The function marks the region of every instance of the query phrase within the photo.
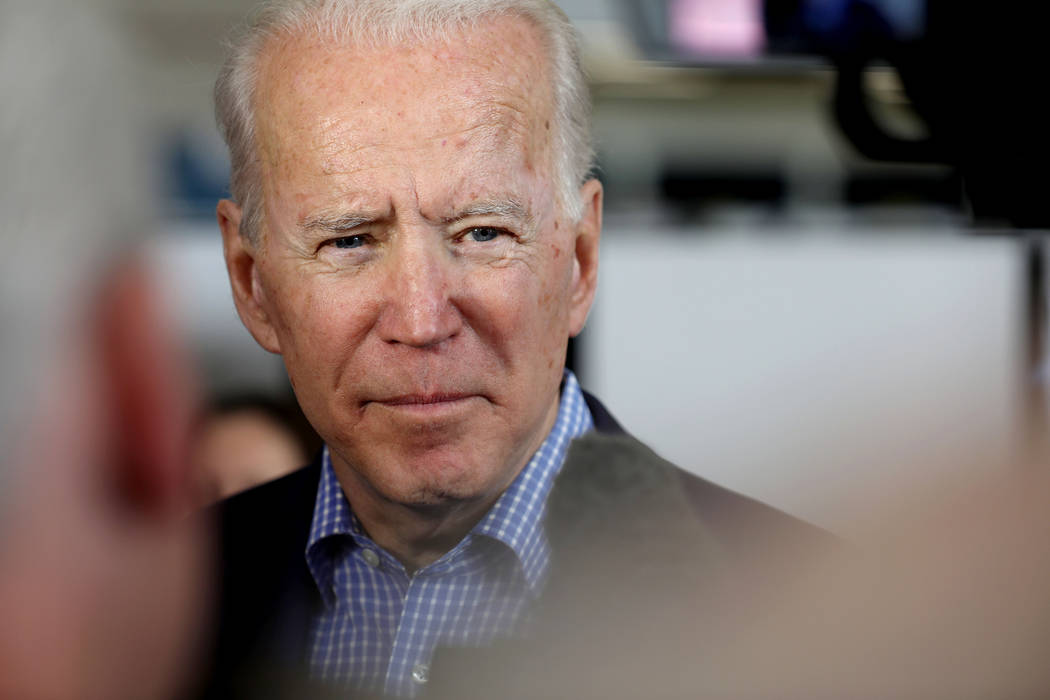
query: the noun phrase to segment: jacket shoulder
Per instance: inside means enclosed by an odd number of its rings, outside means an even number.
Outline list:
[[[594,433],[574,442],[564,470],[551,497],[551,517],[554,528],[562,521],[571,522],[574,529],[589,519],[599,518],[603,524],[589,529],[623,529],[633,531],[632,537],[645,536],[667,541],[673,533],[683,533],[683,537],[703,542],[709,556],[732,568],[770,565],[770,554],[799,565],[834,552],[839,546],[838,540],[829,533],[805,521],[688,472],[662,458],[641,442],[626,434]],[[618,536],[621,541],[630,533],[622,532]]]
[[[766,504],[716,484],[666,461],[641,442],[629,435],[599,399],[584,391],[588,407],[593,417],[597,435],[585,438],[573,447],[578,459],[603,465],[586,480],[603,479],[610,463],[617,464],[618,471],[637,474],[642,468],[650,479],[656,478],[679,489],[708,531],[729,554],[755,552],[765,546],[802,558],[831,554],[840,548],[840,540],[826,531]]]
[[[223,606],[225,610],[251,610],[276,597],[305,569],[305,550],[308,540],[321,465],[316,461],[310,465],[285,476],[238,494],[216,505],[214,515],[219,535],[219,563],[222,581]]]
[[[266,677],[275,669],[295,675],[302,661],[310,622],[320,599],[305,560],[305,552],[320,473],[320,462],[316,459],[313,464],[280,478],[228,498],[209,509],[217,534],[215,563],[218,576],[217,618],[211,646],[210,669],[206,670],[202,697],[256,697],[254,690],[258,679]]]
[[[679,470],[683,490],[695,510],[723,543],[731,548],[744,552],[751,548],[782,551],[806,558],[832,553],[840,547],[840,541],[829,532],[808,522],[769,505],[716,484],[689,472]]]
[[[316,460],[309,465],[277,479],[267,482],[225,499],[212,507],[213,518],[220,526],[224,542],[238,540],[242,538],[259,539],[259,528],[277,530],[282,539],[291,536],[308,535],[313,508],[320,476],[320,461]],[[306,515],[306,523],[302,521],[302,515]]]

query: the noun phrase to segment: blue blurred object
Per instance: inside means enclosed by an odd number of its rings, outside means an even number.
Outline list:
[[[216,203],[220,198],[228,197],[229,166],[225,149],[210,132],[198,132],[189,127],[185,127],[173,133],[163,148],[162,163],[168,209],[173,214],[187,218],[211,218],[214,214]]]
[[[819,47],[844,47],[857,37],[872,36],[898,41],[909,41],[919,38],[925,30],[926,0],[804,0],[800,8],[802,25]],[[767,7],[791,5],[783,0],[767,0]]]

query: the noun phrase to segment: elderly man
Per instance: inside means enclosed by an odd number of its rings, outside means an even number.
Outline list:
[[[630,440],[588,442],[563,471],[570,441],[592,430],[623,432],[564,368],[567,341],[583,328],[595,292],[603,189],[591,176],[587,94],[571,24],[546,0],[315,0],[271,5],[236,42],[216,86],[217,113],[232,156],[232,199],[220,202],[217,213],[235,302],[243,322],[262,347],[282,355],[298,400],[327,447],[313,466],[224,503],[224,623],[217,653],[219,687],[231,688],[240,669],[259,669],[267,660],[305,665],[312,677],[375,692],[410,696],[426,683],[435,648],[484,646],[520,631],[551,577],[605,563],[570,551],[592,551],[596,540],[568,533],[649,532],[698,552],[711,533],[694,521],[697,506],[709,506],[717,536],[735,537],[731,522],[754,512],[774,527],[796,528],[788,518],[676,471]],[[600,510],[627,515],[628,525],[603,517],[576,519],[588,498],[606,489]],[[640,502],[675,517],[637,530],[630,524]],[[561,498],[549,499],[558,471]],[[672,532],[680,515],[690,524]]]

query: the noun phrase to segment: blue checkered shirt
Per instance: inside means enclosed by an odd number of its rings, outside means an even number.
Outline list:
[[[394,557],[375,544],[364,532],[350,508],[325,451],[306,558],[325,605],[313,625],[310,654],[311,673],[317,678],[363,690],[412,697],[426,681],[430,659],[437,646],[480,646],[515,632],[546,579],[550,553],[542,525],[547,496],[565,459],[570,441],[592,429],[593,421],[574,374],[566,370],[556,422],[545,441],[493,507],[458,545],[434,562],[410,576]]]

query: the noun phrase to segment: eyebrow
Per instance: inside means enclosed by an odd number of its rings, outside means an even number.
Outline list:
[[[330,216],[324,215],[308,218],[301,225],[304,230],[319,230],[329,232],[344,232],[377,220],[378,217],[365,214],[351,213],[347,214]]]
[[[453,215],[443,219],[442,223],[447,225],[472,217],[492,216],[519,220],[529,227],[533,222],[533,217],[526,207],[515,199],[506,199],[480,202],[469,205]],[[355,228],[380,220],[381,216],[365,213],[354,212],[345,214],[331,215],[322,214],[305,219],[301,225],[303,229],[337,233],[350,231]]]
[[[531,227],[533,223],[533,216],[525,206],[518,201],[513,199],[485,201],[472,204],[443,221],[446,225],[471,217],[492,216],[520,221],[527,227]]]
[[[470,205],[453,216],[449,221],[454,221],[474,216],[498,216],[512,218],[526,219],[531,218],[524,206],[515,199],[480,202]]]

